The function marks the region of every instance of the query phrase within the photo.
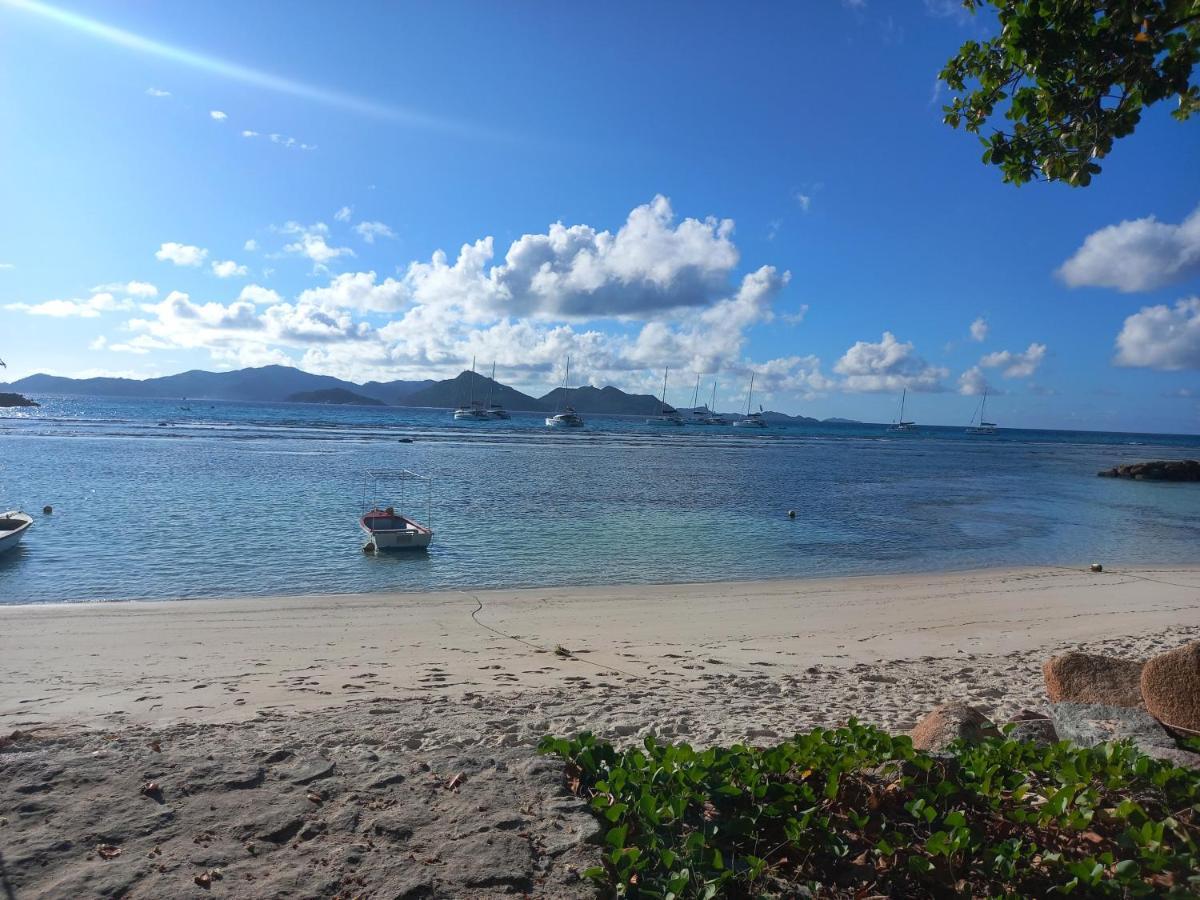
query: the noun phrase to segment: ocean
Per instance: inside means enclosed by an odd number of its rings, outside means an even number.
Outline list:
[[[447,410],[250,403],[51,397],[38,410],[0,410],[0,509],[21,507],[37,518],[18,549],[0,557],[0,604],[698,581],[934,571],[988,566],[1193,563],[1200,559],[1200,485],[1133,482],[1097,478],[1096,471],[1125,461],[1200,456],[1200,437],[1003,429],[995,436],[968,436],[959,428],[924,427],[914,434],[889,433],[880,425],[777,426],[761,431],[709,427],[655,428],[637,419],[591,416],[584,431],[548,431],[539,415],[514,414],[509,422],[455,423]],[[422,555],[364,555],[358,525],[369,469],[409,469],[432,478],[433,547]],[[424,496],[396,506],[423,518]]]

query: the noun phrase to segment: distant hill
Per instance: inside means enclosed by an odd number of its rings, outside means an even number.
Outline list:
[[[511,411],[546,411],[544,402],[479,374],[465,371],[454,378],[432,383],[428,386],[405,395],[398,405],[417,407],[455,408],[473,400],[498,403]]]
[[[377,399],[389,405],[404,405],[401,401],[416,391],[426,388],[436,383],[432,378],[413,381],[404,381],[400,380],[389,382],[370,381],[359,387],[355,385],[354,390],[363,395]]]
[[[793,416],[780,412],[771,410],[765,410],[762,415],[764,420],[770,423],[779,424],[796,424],[811,425],[820,424],[819,420],[814,418],[797,415]]]
[[[858,425],[863,423],[857,420],[855,420],[837,417],[832,417],[822,420],[823,423],[828,424],[837,424]]]
[[[383,401],[340,388],[331,388],[321,390],[298,392],[289,396],[286,402],[325,404],[352,405],[385,406]]]
[[[541,402],[546,410],[554,410],[570,404],[581,414],[620,415],[657,415],[660,410],[660,399],[651,395],[641,394],[629,394],[611,386],[600,389],[590,386],[576,388],[557,388],[542,397]]]

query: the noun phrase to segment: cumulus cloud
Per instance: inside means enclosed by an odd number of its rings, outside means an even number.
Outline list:
[[[1151,368],[1165,370],[1200,369],[1200,296],[1178,300],[1173,306],[1161,305],[1146,307],[1127,318],[1116,340],[1116,364],[1122,366]]]
[[[1089,286],[1112,287],[1124,292],[1150,291],[1175,283],[1200,273],[1200,207],[1178,225],[1158,221],[1154,216],[1124,221],[1101,229],[1088,236],[1081,247],[1057,271],[1058,276],[1071,287]]]
[[[208,113],[212,119],[216,121],[225,121],[228,117],[226,113],[222,111],[218,110],[212,110]]]
[[[211,265],[212,270],[215,275],[220,278],[226,278],[238,276],[245,276],[248,271],[246,266],[231,260],[218,261],[214,260]]]
[[[267,136],[271,142],[290,149],[309,150],[315,150],[316,146],[298,141],[296,138],[276,133],[271,133]]]
[[[259,132],[249,129],[245,129],[240,132],[242,137],[247,138],[253,138],[259,136]]]
[[[284,299],[275,291],[255,284],[251,284],[244,287],[241,291],[238,298],[241,301],[245,301],[261,305],[266,305],[282,303]]]
[[[342,206],[334,215],[335,221],[344,222],[350,222],[353,210],[350,206]]]
[[[798,205],[803,212],[807,212],[810,210],[812,203],[812,196],[801,192],[796,192],[794,195],[796,201]]]
[[[134,304],[130,299],[118,300],[111,292],[100,292],[86,299],[54,299],[35,304],[17,303],[7,304],[4,308],[14,311],[23,311],[30,315],[46,316],[56,318],[98,318],[102,313],[132,309]]]
[[[846,390],[857,392],[873,392],[894,391],[906,388],[917,391],[933,392],[945,390],[942,380],[950,374],[947,369],[932,365],[919,356],[911,342],[899,342],[891,332],[884,331],[880,342],[857,341],[835,364],[834,371],[844,376],[843,385]]]
[[[988,354],[981,358],[979,365],[984,368],[1000,368],[1004,377],[1009,378],[1023,378],[1032,376],[1037,370],[1046,355],[1047,349],[1046,345],[1034,341],[1024,352],[1000,351]]]
[[[376,237],[394,238],[395,234],[385,223],[377,221],[366,221],[358,223],[354,226],[353,230],[368,243],[374,243]]]
[[[193,267],[200,266],[208,254],[207,249],[175,242],[166,242],[161,245],[155,256],[159,261],[168,261],[178,266],[188,266]]]
[[[409,295],[408,288],[401,282],[389,277],[378,283],[375,271],[368,272],[344,273],[334,277],[328,286],[304,290],[298,298],[300,302],[330,307],[337,307],[363,311],[391,312],[401,309],[408,301]]]
[[[104,292],[138,298],[148,298],[157,296],[158,290],[156,286],[148,282],[136,281],[101,284],[92,289],[93,293],[100,293]]]
[[[306,227],[294,222],[289,222],[281,229],[283,233],[296,235],[298,239],[284,246],[285,252],[303,255],[307,257],[319,266],[323,266],[329,262],[341,256],[355,256],[354,251],[347,247],[330,247],[326,239],[329,234],[328,226],[320,222]]]
[[[146,95],[156,98],[164,98],[172,96],[170,92],[153,87],[150,87],[145,90]]]
[[[979,317],[972,322],[969,329],[972,340],[979,342],[983,342],[987,338],[990,327],[987,321],[983,317]]]
[[[248,252],[255,252],[258,248],[256,240],[252,238],[245,241],[244,246],[244,250]]]
[[[958,383],[958,392],[963,395],[970,396],[977,396],[991,390],[991,386],[988,382],[985,375],[979,366],[973,366],[960,375]]]

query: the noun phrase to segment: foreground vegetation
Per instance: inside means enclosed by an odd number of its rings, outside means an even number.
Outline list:
[[[570,785],[605,822],[604,865],[586,874],[618,896],[648,898],[815,896],[1024,897],[1064,894],[1089,897],[1200,896],[1200,773],[1151,760],[1126,743],[1081,750],[1064,743],[1048,746],[1003,739],[954,744],[943,754],[915,751],[910,740],[853,722],[837,730],[819,729],[772,748],[695,749],[645,739],[644,746],[620,750],[585,733],[572,740],[546,737],[540,749],[567,759]]]

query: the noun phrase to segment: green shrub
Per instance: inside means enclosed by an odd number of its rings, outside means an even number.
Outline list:
[[[1127,743],[1080,749],[1063,742],[1049,747],[1002,739],[953,745],[945,755],[914,751],[910,740],[853,722],[841,729],[813,731],[771,748],[730,747],[701,750],[645,739],[644,746],[619,750],[585,732],[572,740],[544,737],[539,750],[565,758],[570,786],[606,824],[604,865],[586,873],[619,896],[642,898],[772,897],[804,895],[804,887],[815,896],[1029,897],[1062,894],[1089,897],[1200,896],[1200,774],[1152,760]]]

